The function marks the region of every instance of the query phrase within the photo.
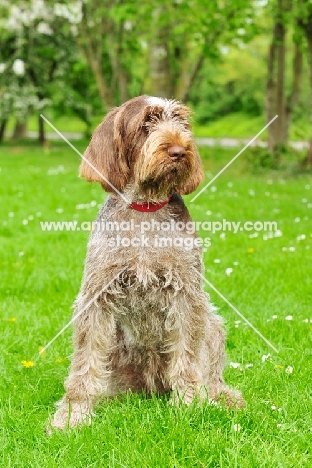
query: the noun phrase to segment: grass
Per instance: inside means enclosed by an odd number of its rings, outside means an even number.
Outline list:
[[[245,172],[243,155],[217,179],[194,203],[190,202],[192,196],[185,197],[194,220],[276,221],[282,236],[266,239],[266,234],[242,231],[211,234],[203,231],[199,234],[211,238],[211,247],[204,253],[207,279],[253,323],[279,349],[279,354],[274,353],[234,312],[214,291],[207,290],[226,321],[228,365],[224,374],[228,383],[242,390],[247,402],[247,409],[237,412],[206,405],[177,409],[169,406],[165,397],[146,398],[142,395],[127,395],[124,399],[111,401],[98,408],[92,426],[63,433],[54,433],[50,439],[44,433],[47,420],[54,410],[54,404],[62,395],[71,352],[71,329],[66,330],[47,351],[43,358],[37,352],[70,320],[72,303],[79,289],[88,237],[87,232],[41,232],[39,221],[67,220],[92,221],[105,196],[100,188],[77,179],[78,156],[61,142],[44,149],[29,143],[25,146],[6,145],[1,147],[0,166],[1,219],[0,226],[1,279],[0,296],[2,340],[0,346],[2,377],[0,384],[1,466],[6,467],[172,467],[310,467],[312,463],[311,448],[312,412],[311,372],[312,350],[311,270],[307,268],[311,257],[312,177],[307,175],[291,177],[285,173],[271,173],[255,177]],[[235,150],[202,149],[207,181],[235,155]],[[35,365],[27,368],[21,361],[32,361]],[[87,143],[79,142],[77,146],[81,151]],[[230,367],[229,362],[240,363],[238,368]],[[272,356],[263,362],[261,357],[268,354]],[[229,276],[224,272],[229,268],[234,269]]]

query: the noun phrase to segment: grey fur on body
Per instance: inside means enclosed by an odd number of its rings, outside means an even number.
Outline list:
[[[71,427],[83,422],[89,424],[94,406],[101,398],[117,395],[130,390],[136,392],[172,392],[171,401],[176,404],[182,401],[188,405],[196,395],[201,399],[223,399],[228,406],[243,405],[241,394],[225,385],[222,374],[225,362],[224,342],[225,338],[220,317],[216,315],[207,295],[203,290],[201,279],[192,268],[203,274],[202,251],[201,247],[186,248],[175,244],[161,248],[154,246],[155,232],[144,233],[150,245],[124,248],[116,243],[117,237],[138,238],[142,236],[141,227],[143,222],[191,222],[191,218],[181,196],[176,191],[176,179],[185,186],[189,184],[187,192],[194,190],[203,177],[195,163],[196,154],[189,131],[179,127],[179,118],[172,132],[172,110],[168,104],[162,118],[160,131],[166,131],[166,121],[171,135],[166,137],[172,146],[182,143],[187,152],[183,162],[167,160],[163,150],[159,155],[155,149],[150,164],[146,169],[142,160],[142,151],[134,156],[134,170],[127,175],[125,186],[118,187],[133,201],[139,200],[161,201],[169,195],[171,199],[166,206],[152,213],[143,213],[135,210],[114,193],[110,195],[101,209],[89,242],[81,290],[75,302],[74,343],[74,352],[69,375],[65,384],[66,393],[62,400],[52,422],[52,427],[64,429],[67,424]],[[184,230],[157,231],[158,236],[174,239],[197,238]],[[109,222],[132,222],[133,229],[129,231],[104,230],[99,226]],[[143,183],[150,171],[159,181],[159,191],[156,185]],[[158,174],[159,166],[164,161],[169,171],[164,173],[164,184]],[[140,97],[134,103],[141,109],[142,99],[147,97]],[[172,101],[172,109],[181,105]],[[82,170],[82,175],[92,181],[90,174],[85,175]],[[178,175],[171,176],[173,166]],[[81,313],[90,300],[92,304]],[[193,177],[195,187],[189,182]],[[112,238],[115,244],[109,245]]]

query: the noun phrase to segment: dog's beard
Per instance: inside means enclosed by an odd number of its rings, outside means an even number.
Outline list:
[[[177,132],[173,133],[159,132],[155,131],[148,138],[136,163],[134,172],[135,184],[136,187],[146,200],[155,201],[161,200],[165,198],[173,191],[175,187],[187,182],[191,176],[194,169],[194,151],[193,153],[194,144],[188,133],[182,134]],[[168,146],[181,146],[186,148],[184,157],[174,159],[170,158],[168,152]]]

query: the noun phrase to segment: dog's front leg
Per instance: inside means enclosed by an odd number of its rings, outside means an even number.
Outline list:
[[[166,342],[167,365],[166,374],[166,383],[172,390],[171,402],[178,405],[181,401],[189,405],[195,396],[199,394],[202,384],[202,378],[201,369],[199,363],[200,351],[204,336],[203,332],[204,328],[204,324],[200,316],[194,317],[193,308],[183,295],[180,299],[176,298],[175,303],[169,312],[166,322],[165,327],[167,331]]]
[[[79,315],[83,305],[78,297],[75,312],[77,318],[74,323],[74,352],[69,375],[65,383],[65,387],[66,393],[59,403],[59,409],[57,410],[51,423],[52,427],[63,430],[66,426],[73,427],[81,423],[89,424],[91,419],[92,408],[101,395],[108,393],[110,374],[110,369],[109,356],[113,347],[115,334],[115,325],[113,317],[110,313],[95,305],[94,303]]]

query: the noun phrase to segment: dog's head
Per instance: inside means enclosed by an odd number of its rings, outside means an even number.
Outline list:
[[[110,111],[95,131],[90,143],[85,152],[80,168],[80,175],[89,181],[100,182],[105,191],[114,192],[114,187],[120,192],[124,191],[127,185],[135,186],[139,192],[146,194],[148,198],[153,198],[154,193],[169,193],[174,190],[182,194],[188,194],[195,190],[203,179],[203,173],[201,161],[192,134],[188,118],[191,112],[188,107],[176,101],[153,97],[139,96]]]

